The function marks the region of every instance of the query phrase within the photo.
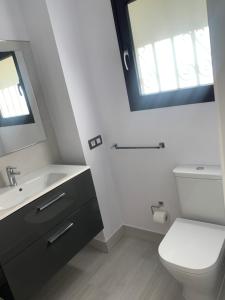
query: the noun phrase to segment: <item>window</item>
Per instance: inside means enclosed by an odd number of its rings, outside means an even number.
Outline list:
[[[31,110],[27,97],[25,89],[19,68],[15,53],[13,52],[0,52],[0,127],[6,126],[27,124],[30,123],[34,123],[34,119]]]
[[[111,0],[120,48],[131,111],[147,109],[214,101],[213,75],[212,66],[210,40],[207,18],[206,0],[134,0],[130,1],[124,0]]]

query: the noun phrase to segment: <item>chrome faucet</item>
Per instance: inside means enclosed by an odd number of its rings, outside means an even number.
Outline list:
[[[6,166],[6,172],[9,180],[9,184],[11,187],[16,186],[17,186],[16,175],[20,175],[21,173],[18,171],[16,171],[17,168],[16,167],[12,167],[8,166],[7,168]]]

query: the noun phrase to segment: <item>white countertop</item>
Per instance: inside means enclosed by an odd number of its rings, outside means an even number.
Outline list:
[[[52,190],[71,179],[91,168],[89,166],[71,165],[49,165],[45,167],[37,170],[24,176],[17,176],[17,181],[18,185],[15,187],[8,187],[0,188],[0,221],[19,209],[28,204]],[[46,182],[51,178],[47,176],[52,176],[52,179],[55,175],[55,178],[51,184]],[[22,187],[23,191],[19,192]],[[9,204],[13,201],[13,205]],[[8,208],[4,208],[8,206]]]

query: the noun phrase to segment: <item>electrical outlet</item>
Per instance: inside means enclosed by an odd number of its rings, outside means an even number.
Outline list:
[[[103,144],[102,138],[101,135],[99,135],[93,138],[88,141],[89,145],[89,148],[92,150],[97,147]]]

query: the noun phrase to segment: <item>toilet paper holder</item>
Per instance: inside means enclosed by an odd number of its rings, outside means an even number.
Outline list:
[[[152,205],[151,208],[152,215],[154,215],[155,210],[159,210],[160,208],[164,207],[164,202],[160,201],[159,203],[158,201],[158,205]]]

